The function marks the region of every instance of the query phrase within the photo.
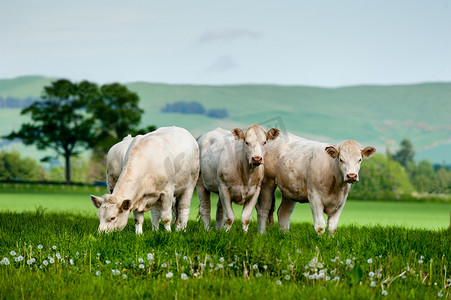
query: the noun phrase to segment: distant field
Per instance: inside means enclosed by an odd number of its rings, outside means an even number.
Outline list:
[[[347,202],[340,219],[339,225],[388,225],[403,226],[410,228],[442,229],[448,227],[450,223],[451,204],[447,203],[382,202],[362,201],[354,200]],[[90,201],[89,194],[103,195],[105,188],[99,188],[84,192],[67,190],[63,192],[37,191],[30,192],[24,191],[10,191],[0,190],[0,211],[8,210],[13,212],[34,211],[41,207],[48,212],[67,212],[95,217],[97,211]],[[291,223],[307,222],[313,224],[310,208],[308,204],[297,204],[291,219]],[[199,208],[199,200],[195,194],[191,203],[190,220],[196,220]],[[239,223],[242,206],[234,205],[236,224]],[[212,197],[212,219],[215,219],[217,196]],[[254,208],[252,222],[256,222],[256,213]],[[145,221],[150,223],[150,213]]]

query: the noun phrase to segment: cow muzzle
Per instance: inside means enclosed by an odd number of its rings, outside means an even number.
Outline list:
[[[252,165],[254,166],[258,166],[262,164],[263,164],[263,158],[260,156],[253,156],[251,160]]]
[[[346,175],[346,182],[348,183],[352,183],[350,184],[357,182],[358,182],[358,175],[354,173],[350,173]]]

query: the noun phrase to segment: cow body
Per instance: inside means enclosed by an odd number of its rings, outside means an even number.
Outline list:
[[[129,146],[133,140],[132,135],[128,135],[120,142],[111,147],[107,155],[106,164],[107,174],[106,178],[107,186],[111,195],[115,186],[120,175],[122,171],[124,159]]]
[[[190,133],[184,129],[176,127],[164,127],[145,135],[135,137],[128,147],[123,163],[123,168],[116,185],[111,193],[100,197],[91,196],[91,200],[98,209],[98,216],[100,220],[99,231],[108,231],[125,228],[130,211],[134,210],[136,229],[137,234],[142,232],[143,213],[155,207],[159,208],[152,210],[152,222],[155,228],[154,220],[162,220],[167,231],[171,231],[171,209],[174,204],[176,220],[176,229],[182,229],[186,227],[189,215],[189,209],[193,191],[199,175],[199,152],[197,143]]]
[[[328,216],[328,231],[333,234],[337,228],[339,218],[345,204],[352,183],[357,182],[361,159],[372,156],[377,150],[373,147],[369,146],[364,149],[357,142],[348,140],[334,145],[311,141],[288,133],[281,136],[268,146],[266,157],[265,176],[262,185],[262,190],[257,205],[259,232],[265,232],[266,223],[272,223],[275,202],[274,191],[278,186],[282,193],[282,202],[278,210],[278,221],[280,230],[288,230],[290,218],[295,206],[296,202],[309,202],[313,217],[315,230],[320,234],[324,233],[326,227],[324,213]]]
[[[219,197],[216,219],[216,229],[221,228],[225,224],[227,230],[231,228],[234,218],[234,213],[232,207],[232,202],[244,206],[241,218],[243,230],[247,231],[250,221],[251,213],[260,192],[260,187],[264,174],[264,149],[267,140],[272,140],[279,134],[279,130],[272,128],[267,133],[260,125],[252,125],[245,132],[237,128],[230,131],[219,128],[205,134],[199,140],[201,174],[198,181],[197,190],[200,201],[200,213],[206,229],[209,229],[211,208],[210,197],[210,192],[218,193]]]

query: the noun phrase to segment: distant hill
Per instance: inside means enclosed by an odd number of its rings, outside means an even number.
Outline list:
[[[384,152],[387,144],[393,152],[403,138],[410,138],[417,152],[416,159],[426,158],[435,163],[451,163],[451,83],[432,83],[390,86],[356,86],[337,88],[324,88],[300,86],[255,85],[206,86],[157,84],[138,82],[126,84],[130,89],[137,92],[141,99],[140,104],[144,110],[143,125],[153,125],[162,126],[175,125],[187,128],[196,136],[219,126],[226,128],[240,127],[244,129],[250,124],[257,123],[262,124],[266,127],[275,126],[308,138],[322,141],[335,142],[345,139],[356,139],[364,145],[375,145],[379,152]],[[27,98],[39,97],[43,87],[54,79],[36,76],[30,76],[13,79],[0,80],[0,97]],[[205,115],[172,113],[160,112],[166,105],[182,101],[198,102],[207,109],[225,109],[228,113],[228,117],[223,119],[210,118]],[[12,128],[17,129],[26,117],[19,117],[20,109],[0,109],[0,134],[7,134]]]

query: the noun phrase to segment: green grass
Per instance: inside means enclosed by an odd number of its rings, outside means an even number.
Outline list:
[[[244,234],[239,226],[235,226],[229,231],[205,231],[200,222],[190,221],[186,231],[169,233],[162,230],[155,232],[150,231],[150,222],[144,223],[144,236],[135,236],[132,220],[123,231],[110,234],[96,234],[98,220],[94,217],[71,213],[52,213],[39,210],[32,212],[0,212],[0,295],[9,299],[24,298],[63,298],[78,299],[83,298],[141,299],[145,297],[160,299],[210,299],[214,297],[224,299],[250,298],[285,299],[301,298],[316,299],[381,299],[386,292],[389,299],[435,299],[440,295],[446,299],[451,296],[451,279],[449,268],[451,259],[450,240],[451,236],[448,230],[437,231],[375,226],[370,227],[344,226],[333,236],[316,234],[311,225],[306,223],[293,224],[289,232],[284,234],[271,227],[265,235],[256,234],[256,223],[252,224],[248,233]]]

